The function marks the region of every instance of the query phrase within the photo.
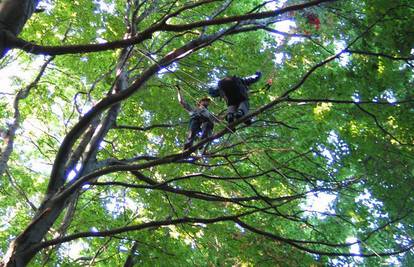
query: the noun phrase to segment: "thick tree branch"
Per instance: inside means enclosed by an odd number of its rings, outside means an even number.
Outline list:
[[[247,216],[255,213],[261,210],[255,210],[233,215],[225,216],[221,216],[213,218],[199,218],[185,217],[177,219],[170,219],[159,221],[154,221],[137,225],[128,226],[105,231],[97,232],[83,232],[70,235],[62,238],[49,240],[44,242],[37,245],[32,248],[33,252],[38,251],[42,249],[53,245],[60,244],[84,237],[105,237],[112,236],[132,231],[140,231],[140,230],[156,228],[164,226],[181,224],[186,223],[196,223],[211,224],[220,222],[233,221],[235,218]]]
[[[162,31],[180,32],[206,26],[220,25],[237,22],[262,19],[277,16],[289,12],[303,9],[325,3],[337,1],[335,0],[316,0],[301,4],[291,6],[276,10],[258,13],[253,13],[242,15],[217,18],[210,20],[205,20],[187,24],[177,25],[167,24],[168,19],[175,16],[188,9],[199,5],[217,1],[215,0],[207,0],[205,1],[201,1],[189,6],[186,6],[182,8],[143,31],[138,33],[137,36],[127,39],[121,40],[98,44],[72,45],[64,46],[43,46],[34,44],[12,36],[8,36],[7,41],[7,45],[11,48],[17,48],[33,54],[57,55],[86,53],[110,50],[122,48],[138,44],[146,40],[151,39],[154,33]]]

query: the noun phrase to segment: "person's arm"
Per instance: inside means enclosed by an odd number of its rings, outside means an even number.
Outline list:
[[[261,77],[261,72],[257,71],[255,74],[255,75],[250,76],[242,78],[241,78],[244,84],[248,85],[252,84],[258,81]]]
[[[178,100],[179,102],[183,108],[189,112],[192,112],[193,110],[193,109],[184,99],[182,95],[181,89],[177,84]]]

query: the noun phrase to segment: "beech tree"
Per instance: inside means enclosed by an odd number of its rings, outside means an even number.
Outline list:
[[[287,1],[202,0],[198,1],[130,0],[22,1],[0,0],[0,184],[0,244],[1,266],[236,266],[376,266],[383,265],[410,266],[413,262],[414,153],[413,34],[414,6],[409,0],[343,1],[339,0]],[[212,136],[198,142],[188,150],[182,151],[189,117],[178,103],[175,87],[179,84],[189,104],[207,95],[209,87],[215,87],[219,79],[229,75],[245,76],[262,70],[264,78],[250,90],[250,114],[229,125],[224,120],[225,102],[214,98],[211,109],[219,119]],[[248,126],[242,123],[250,118],[254,122]],[[200,149],[207,144],[205,154]]]

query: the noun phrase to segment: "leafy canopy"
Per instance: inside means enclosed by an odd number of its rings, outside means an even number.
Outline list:
[[[35,266],[119,266],[130,260],[141,266],[340,266],[349,265],[378,266],[382,264],[412,265],[414,188],[413,69],[413,33],[414,7],[410,1],[333,1],[291,11],[273,17],[203,25],[186,29],[170,30],[162,27],[145,40],[135,44],[92,53],[82,51],[59,54],[47,49],[40,56],[14,49],[0,63],[2,77],[0,123],[4,132],[12,124],[15,112],[14,97],[40,74],[29,95],[18,103],[20,118],[8,167],[1,177],[0,210],[0,254],[4,257],[14,239],[29,227],[34,218],[45,210],[52,201],[44,196],[57,196],[78,182],[83,181],[66,199],[54,222],[41,239],[31,264]],[[195,1],[41,1],[39,5],[46,10],[33,15],[19,37],[35,44],[63,48],[69,45],[96,44],[131,38],[156,25],[170,13],[181,11],[167,20],[168,25],[182,25],[268,11],[296,5],[303,1],[207,1],[197,6]],[[176,84],[181,85],[186,101],[193,105],[225,75],[248,76],[259,70],[263,72],[263,78],[250,90],[250,106],[254,122],[250,127],[240,123],[231,131],[223,119],[214,126],[215,133],[205,155],[195,148],[189,153],[182,153],[189,117],[176,98]],[[220,118],[224,118],[226,107],[224,101],[214,98],[210,110]],[[134,92],[94,113],[110,97],[135,87]],[[50,190],[54,175],[52,168],[62,171],[60,191]],[[95,114],[79,129],[64,155],[64,142],[90,114]],[[319,17],[320,29],[309,23],[309,14]],[[196,40],[200,45],[181,50]],[[270,89],[265,86],[270,78],[272,82]],[[44,72],[39,72],[47,59]],[[177,55],[171,61],[167,55]]]

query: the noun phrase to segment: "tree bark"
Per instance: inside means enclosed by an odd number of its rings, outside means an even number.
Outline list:
[[[52,193],[47,195],[44,201],[30,224],[11,244],[0,266],[11,266],[15,267],[26,266],[37,253],[38,249],[34,248],[44,237],[60,215],[72,200],[74,195],[79,192],[80,188],[76,191],[61,200],[54,198],[60,187],[58,189],[53,187]],[[108,132],[115,124],[116,119],[121,106],[119,103],[111,107],[105,116],[100,117],[99,125],[91,126],[91,133],[86,134],[85,138],[85,142],[80,142],[78,149],[74,149],[77,151],[73,157],[67,157],[66,166],[64,173],[68,173],[77,163],[81,163],[82,168],[74,179],[84,175],[94,168],[96,161],[96,155],[98,151],[100,143]],[[124,69],[125,65],[124,62],[129,55],[128,53],[129,49],[125,49],[119,60],[119,65],[116,70],[118,74],[116,80],[115,86],[110,90],[116,93],[125,90],[128,86],[128,78],[127,73]]]
[[[8,250],[3,260],[2,266],[7,267],[11,266],[16,267],[26,266],[38,251],[31,248],[38,244],[56,220],[66,206],[65,201],[54,202],[56,201],[51,201],[43,204],[30,224],[10,245]]]
[[[7,44],[10,36],[14,37],[18,35],[22,30],[27,20],[31,17],[35,10],[39,0],[0,0],[0,58],[4,57],[8,49],[8,45]]]

